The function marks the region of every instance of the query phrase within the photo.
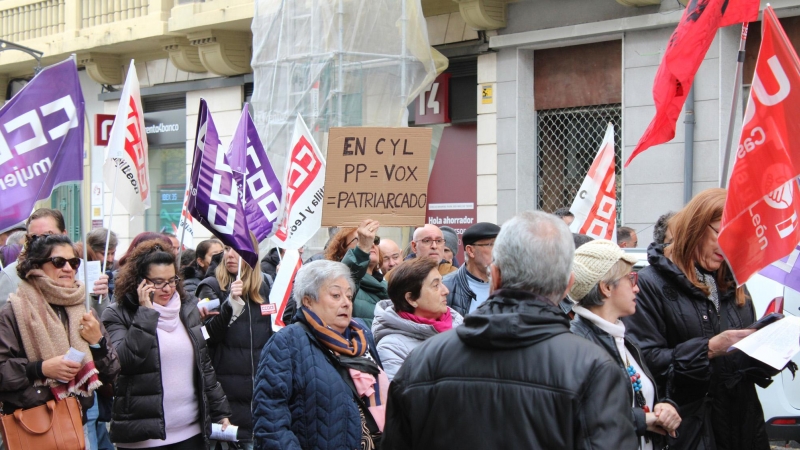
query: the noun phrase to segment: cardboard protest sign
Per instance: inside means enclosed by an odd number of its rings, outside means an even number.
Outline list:
[[[325,182],[325,201],[322,218],[322,226],[358,226],[363,219],[370,218],[379,221],[382,226],[421,226],[425,224],[431,140],[432,132],[430,128],[388,128],[346,127],[342,128],[331,128],[328,140],[327,167]]]

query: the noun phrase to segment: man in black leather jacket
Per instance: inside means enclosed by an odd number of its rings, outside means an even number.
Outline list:
[[[570,333],[568,319],[556,305],[566,294],[574,279],[571,273],[574,246],[571,233],[560,218],[541,212],[523,212],[504,224],[493,248],[494,262],[491,267],[492,296],[453,331],[443,333],[428,340],[410,355],[390,385],[382,449],[492,449],[521,448],[562,449],[635,449],[638,445],[630,414],[625,377],[608,354],[596,345]]]

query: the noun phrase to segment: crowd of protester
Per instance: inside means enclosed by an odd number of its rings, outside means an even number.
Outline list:
[[[174,236],[149,232],[136,235],[118,262],[114,257],[119,243],[115,234],[101,228],[88,233],[84,244],[69,241],[60,211],[40,208],[29,217],[25,229],[7,234],[0,250],[0,399],[4,415],[74,396],[81,403],[88,449],[368,449],[536,448],[661,449],[769,449],[764,420],[755,385],[767,385],[778,372],[740,352],[726,351],[749,333],[756,314],[747,287],[737,287],[717,245],[726,190],[710,189],[697,195],[683,210],[659,217],[647,253],[649,265],[635,273],[636,258],[622,248],[639,246],[636,230],[620,226],[616,243],[571,233],[568,226],[575,218],[568,210],[523,212],[502,224],[476,223],[463,232],[428,224],[415,230],[405,253],[395,241],[380,237],[380,223],[365,219],[358,227],[334,229],[324,252],[307,259],[295,276],[281,331],[273,332],[270,296],[284,251],[273,247],[254,269],[242,261],[237,252],[216,239],[201,241],[194,250],[182,249]],[[85,244],[88,261],[102,261],[106,270],[91,287],[92,311],[86,312],[86,285],[76,278]],[[235,442],[211,440],[212,425],[238,427]],[[71,347],[85,353],[81,363],[62,358]]]

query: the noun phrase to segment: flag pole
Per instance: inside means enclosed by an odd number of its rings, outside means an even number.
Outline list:
[[[737,56],[737,63],[734,80],[732,100],[725,147],[720,176],[719,187],[726,188],[728,180],[733,134],[735,123],[741,83],[742,79],[743,64],[745,60],[745,46],[748,30],[749,23],[745,21],[742,25],[739,48]]]
[[[113,209],[115,201],[118,175],[119,171],[119,167],[117,166],[115,161],[116,169],[114,173],[114,180],[112,184],[112,196],[109,214],[108,217],[109,218],[107,228],[107,232],[106,236],[104,253],[102,265],[102,274],[106,274],[107,263],[107,259],[109,247],[109,243],[111,234],[111,228],[113,217]],[[102,304],[103,298],[100,294],[98,301],[99,304]]]
[[[82,194],[79,201],[79,213],[81,217],[80,221],[81,227],[81,235],[83,238],[83,259],[84,263],[83,266],[85,290],[85,306],[87,312],[91,312],[91,305],[90,288],[88,285],[88,251],[87,249],[88,245],[85,237],[87,228],[86,217],[84,209],[84,200]]]
[[[181,257],[184,244],[184,240],[187,223],[188,222],[183,214],[187,211],[186,207],[188,202],[189,190],[190,189],[186,189],[185,193],[184,200],[179,221],[179,224],[183,223],[183,224],[180,236],[178,253],[177,257],[177,261],[180,266]]]

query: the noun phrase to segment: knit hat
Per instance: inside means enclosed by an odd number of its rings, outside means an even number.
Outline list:
[[[616,244],[608,240],[594,240],[583,245],[575,251],[573,270],[575,277],[575,282],[568,296],[577,303],[584,298],[601,280],[616,263],[621,260],[634,264],[638,261],[636,257],[627,254]]]
[[[458,236],[456,232],[453,228],[446,226],[439,226],[445,240],[445,246],[452,251],[453,255],[456,255],[458,252]]]
[[[477,241],[485,239],[496,238],[499,233],[501,228],[496,224],[485,222],[480,222],[469,227],[462,236],[462,243],[464,247],[475,244]]]

